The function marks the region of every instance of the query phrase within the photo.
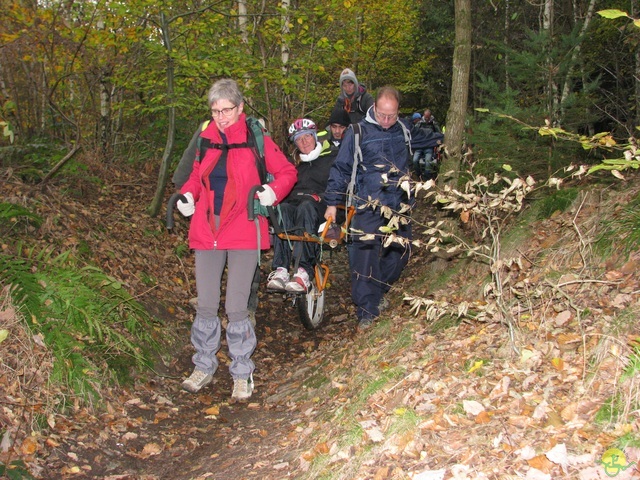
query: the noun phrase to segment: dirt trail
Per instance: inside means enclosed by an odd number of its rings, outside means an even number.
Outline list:
[[[286,394],[280,391],[292,375],[300,374],[301,367],[309,353],[318,351],[338,337],[352,336],[355,323],[350,321],[350,306],[343,294],[348,291],[344,269],[346,254],[340,251],[332,260],[335,270],[325,322],[321,329],[311,332],[304,329],[290,300],[279,294],[265,294],[262,288],[256,328],[259,343],[253,358],[257,367],[254,377],[256,389],[249,404],[229,404],[232,383],[228,371],[228,360],[224,340],[219,356],[221,364],[213,383],[197,394],[191,394],[180,389],[181,380],[190,373],[192,349],[189,343],[189,323],[180,324],[179,336],[184,339],[183,347],[167,365],[157,365],[158,373],[132,391],[124,392],[109,404],[108,412],[96,418],[83,412],[75,416],[68,426],[59,446],[53,449],[42,474],[43,478],[55,478],[156,479],[239,479],[246,478],[277,479],[291,476],[301,452],[296,450],[296,427],[303,415],[302,406],[288,403]],[[262,267],[267,270],[268,262],[264,262]]]

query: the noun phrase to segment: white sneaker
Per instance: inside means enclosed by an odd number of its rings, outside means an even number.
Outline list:
[[[196,393],[202,389],[205,386],[211,383],[213,376],[203,371],[198,369],[194,369],[192,373],[182,384],[183,389],[192,393]]]
[[[283,267],[279,267],[270,273],[268,277],[267,289],[274,290],[283,291],[285,290],[285,286],[289,280],[289,274],[287,270]]]
[[[251,396],[253,392],[254,388],[254,384],[253,379],[251,374],[247,379],[234,378],[234,385],[232,395],[232,400],[242,402],[248,400]]]
[[[307,271],[303,268],[299,266],[297,273],[294,274],[292,280],[285,285],[285,290],[289,292],[302,292],[307,293],[311,287],[311,283]]]

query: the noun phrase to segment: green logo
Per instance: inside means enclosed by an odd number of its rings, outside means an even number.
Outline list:
[[[624,471],[636,463],[636,462],[628,463],[624,452],[616,448],[611,448],[604,452],[601,458],[602,459],[596,463],[603,465],[606,475],[610,477],[615,477],[622,471]]]

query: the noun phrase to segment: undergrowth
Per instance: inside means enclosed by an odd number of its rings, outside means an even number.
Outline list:
[[[0,283],[10,286],[12,300],[22,313],[32,333],[41,335],[44,342],[53,352],[55,358],[51,380],[73,394],[89,402],[99,399],[101,389],[104,384],[124,383],[130,380],[131,371],[149,365],[152,352],[157,346],[152,336],[152,319],[144,309],[122,286],[118,281],[108,276],[98,268],[90,266],[81,266],[69,251],[54,255],[53,249],[29,250],[17,245],[17,255],[0,254]]]
[[[640,192],[635,197],[616,214],[610,219],[603,221],[602,228],[602,234],[596,241],[595,246],[600,254],[604,256],[609,256],[614,249],[620,250],[627,255],[640,247]]]

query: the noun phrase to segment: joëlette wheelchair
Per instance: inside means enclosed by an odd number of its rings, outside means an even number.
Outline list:
[[[304,327],[309,330],[314,330],[320,327],[324,318],[325,298],[325,292],[328,284],[331,271],[324,254],[336,249],[346,243],[348,228],[355,211],[354,206],[347,209],[341,205],[338,210],[344,213],[344,218],[339,226],[331,221],[326,222],[323,231],[318,234],[304,231],[298,227],[288,231],[283,231],[274,208],[272,207],[267,208],[269,220],[274,234],[288,242],[311,242],[319,244],[314,269],[314,276],[310,279],[311,287],[308,292],[278,292],[291,298],[298,311],[299,318]],[[256,192],[260,191],[261,186],[255,186],[249,194],[249,207]],[[255,212],[253,208],[248,208],[250,221],[255,218]]]
[[[340,225],[327,221],[323,230],[319,235],[307,232],[300,232],[299,229],[292,231],[283,231],[279,222],[274,208],[269,206],[266,210],[274,234],[284,240],[291,242],[313,242],[319,244],[314,270],[314,278],[310,279],[312,285],[308,292],[289,292],[283,293],[290,297],[297,308],[299,318],[304,327],[309,330],[314,330],[320,327],[324,318],[325,298],[325,291],[329,282],[330,268],[325,259],[325,253],[339,248],[346,243],[348,229],[355,211],[354,207],[339,206],[338,208],[344,218]],[[174,227],[173,213],[178,199],[186,203],[186,198],[181,193],[174,193],[170,198],[167,205],[166,228],[170,230]],[[255,195],[263,186],[257,185],[250,190],[248,197],[248,219],[253,222],[257,215],[262,214],[261,210],[256,204]],[[256,267],[256,273],[253,280],[249,302],[249,310],[255,312],[258,302],[258,291],[260,283],[260,270]]]

